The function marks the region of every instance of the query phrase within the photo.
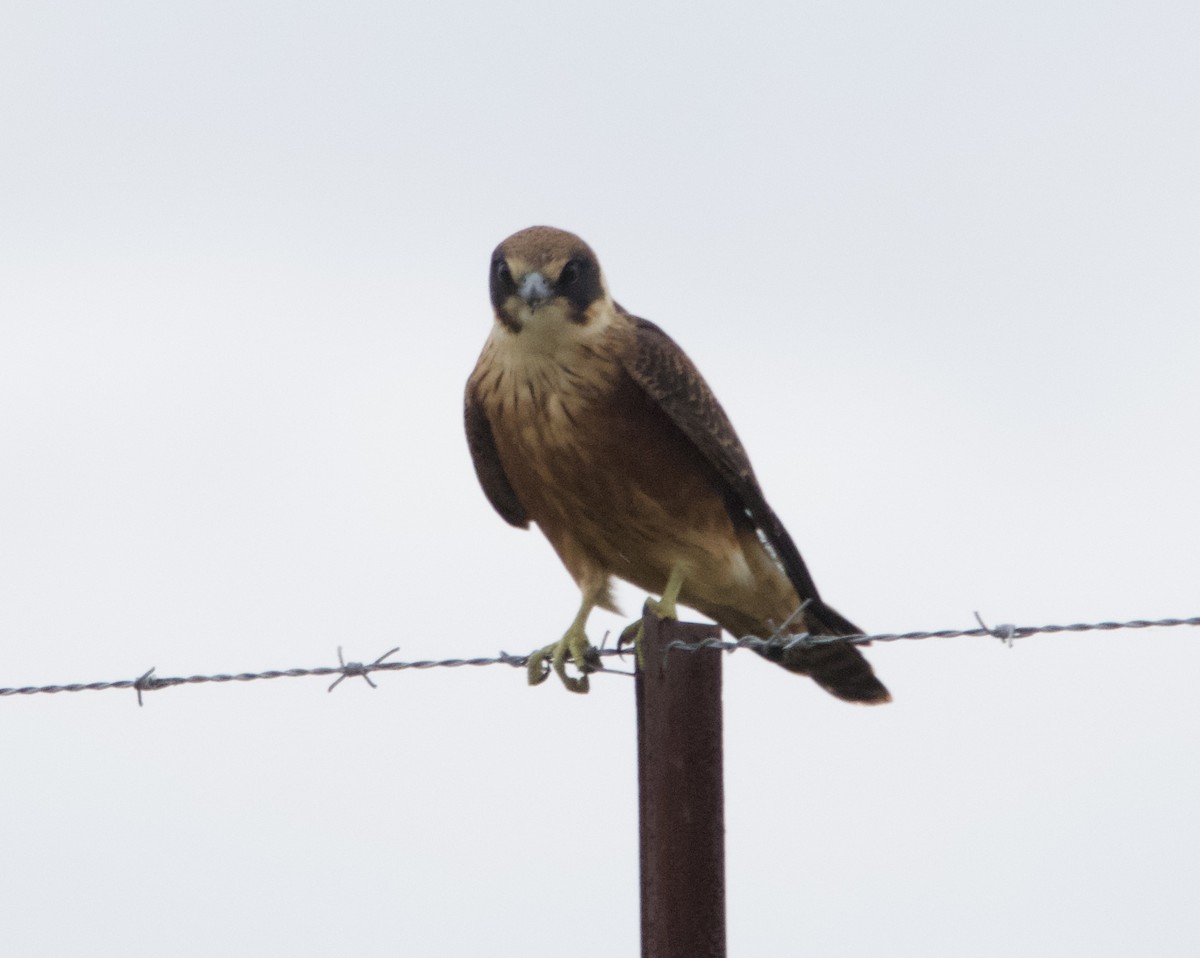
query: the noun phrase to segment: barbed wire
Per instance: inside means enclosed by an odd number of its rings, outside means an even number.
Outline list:
[[[386,661],[400,649],[393,648],[369,663],[346,662],[338,646],[339,665],[250,672],[160,677],[152,667],[137,678],[113,681],[0,688],[0,697],[118,689],[135,689],[139,706],[143,704],[143,693],[180,685],[239,682],[318,676],[338,676],[327,690],[331,692],[347,678],[362,677],[371,687],[376,687],[370,676],[376,672],[504,665],[522,669],[527,667],[529,655],[512,655],[502,650],[497,656],[400,662]],[[987,637],[998,639],[1011,647],[1015,640],[1039,634],[1051,634],[1200,626],[1200,616],[1186,618],[1140,619],[1118,622],[1080,623],[1063,625],[1019,626],[1007,624],[989,628],[977,614],[978,628],[835,636],[813,635],[802,633],[770,637],[710,638],[692,642],[673,641],[666,646],[665,655],[674,650],[693,652],[706,649],[717,649],[729,652],[747,648],[760,652],[787,650],[842,642],[855,645],[912,640]],[[632,648],[602,648],[594,651],[601,658],[631,654]],[[593,672],[631,676],[632,672],[599,666]]]

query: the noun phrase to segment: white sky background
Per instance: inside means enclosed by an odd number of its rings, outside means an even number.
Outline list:
[[[998,624],[1200,615],[1200,72],[1198,8],[1184,3],[849,4],[657,5],[306,3],[40,3],[7,3],[0,34],[0,686],[317,665],[400,649],[404,659],[525,652],[562,634],[578,595],[541,534],[507,528],[477,489],[461,430],[461,388],[488,330],[487,257],[504,235],[536,222],[573,229],[596,248],[618,300],[668,329],[700,365],[738,427],[766,490],[832,603],[869,631],[971,627],[973,609]],[[137,709],[131,691],[0,699],[0,903],[7,954],[636,955],[638,900],[633,682],[600,676],[586,699],[499,667],[381,675],[375,692],[356,679],[328,696],[320,679],[166,689]],[[897,701],[884,709],[851,708],[744,652],[726,660],[727,833],[731,955],[1182,955],[1198,951],[1200,632],[1183,629],[998,641],[960,640],[874,647],[869,654]],[[598,613],[594,638],[625,621]]]

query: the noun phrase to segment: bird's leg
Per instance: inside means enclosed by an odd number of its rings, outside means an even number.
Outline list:
[[[676,603],[684,581],[683,570],[676,565],[672,569],[660,600],[656,601],[651,598],[647,600],[652,612],[660,619],[677,619]]]
[[[648,612],[660,619],[677,619],[676,603],[684,581],[683,570],[678,566],[674,566],[669,575],[667,583],[659,600],[648,597],[644,605],[643,614]],[[633,643],[636,651],[639,665],[644,666],[642,647],[644,636],[644,621],[640,619],[625,628],[622,632],[617,644],[619,648],[628,643]]]
[[[537,685],[544,681],[553,669],[570,692],[587,693],[589,689],[587,673],[595,669],[598,658],[588,640],[585,629],[587,620],[597,601],[597,592],[590,590],[585,591],[581,605],[575,619],[559,641],[534,652],[529,656],[527,664],[527,677],[530,685]],[[566,668],[568,655],[580,674],[578,678],[567,675]],[[549,657],[549,668],[545,663]]]

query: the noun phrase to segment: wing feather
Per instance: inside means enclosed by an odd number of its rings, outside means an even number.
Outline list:
[[[506,522],[519,528],[528,528],[530,519],[505,472],[497,451],[491,425],[479,400],[475,395],[472,386],[468,385],[465,398],[465,424],[468,443],[477,477],[490,503]]]
[[[679,346],[654,323],[635,317],[636,347],[626,359],[625,370],[659,406],[718,473],[733,504],[744,514],[770,546],[801,599],[810,599],[823,611],[834,612],[822,602],[814,582],[797,548],[781,521],[766,501],[744,449],[728,417],[696,367]],[[833,613],[853,633],[858,631],[837,613]]]

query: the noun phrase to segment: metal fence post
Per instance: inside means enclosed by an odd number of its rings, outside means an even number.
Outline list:
[[[644,614],[643,666],[638,667],[636,683],[639,781],[642,958],[722,958],[726,955],[724,853],[722,713],[722,651],[665,650],[672,641],[694,642],[721,634],[719,627],[660,619]]]

